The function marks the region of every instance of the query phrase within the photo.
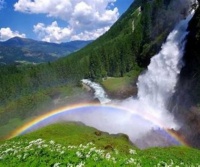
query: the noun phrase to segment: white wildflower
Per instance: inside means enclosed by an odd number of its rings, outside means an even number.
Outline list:
[[[114,150],[116,155],[120,154],[118,153],[120,152],[116,149]]]
[[[81,152],[77,151],[76,153],[77,157],[81,158],[83,156]]]
[[[87,143],[88,147],[89,146],[95,145],[91,142]]]
[[[14,150],[11,148],[8,149],[3,152],[7,154],[8,152],[12,152]]]
[[[96,150],[96,147],[92,147],[94,148],[90,148],[90,150],[91,152]]]
[[[116,163],[116,159],[113,157],[112,156],[112,160],[115,164]]]
[[[85,163],[81,161],[78,165],[75,166],[77,167],[84,167],[85,165]]]
[[[48,146],[49,145],[45,144],[41,146],[44,148],[47,148]]]
[[[90,154],[88,154],[87,153],[86,158],[89,158],[90,156]]]
[[[129,153],[133,155],[136,154],[137,154],[135,150],[131,149],[129,149]]]
[[[111,157],[110,153],[107,153],[105,156],[105,157],[108,161]]]
[[[56,144],[55,143],[55,141],[51,140],[49,143],[52,145]]]
[[[68,149],[76,149],[78,147],[74,146],[68,146]]]
[[[98,159],[98,157],[94,157],[94,161],[97,161]]]
[[[52,166],[55,167],[59,167],[60,163],[56,163]]]
[[[66,152],[62,151],[60,153],[61,155],[65,153]]]
[[[28,155],[26,152],[23,157],[23,159],[27,159],[26,158]]]
[[[32,146],[33,143],[29,143],[29,145],[25,147],[25,150],[29,150]]]
[[[73,167],[73,164],[69,164],[71,163],[67,164],[67,167]]]
[[[136,163],[135,159],[131,158],[127,161],[127,164],[136,164]]]
[[[20,159],[21,159],[22,155],[17,155],[17,158]]]

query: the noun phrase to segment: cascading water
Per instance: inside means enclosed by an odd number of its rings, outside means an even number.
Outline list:
[[[183,53],[185,44],[184,40],[187,34],[186,28],[187,30],[188,21],[190,20],[191,16],[190,16],[185,20],[181,21],[178,25],[169,35],[166,42],[162,47],[162,49],[159,54],[158,54],[151,59],[151,62],[148,68],[147,72],[139,77],[137,87],[138,85],[138,96],[139,100],[151,105],[151,106],[162,109],[166,108],[167,102],[170,97],[174,93],[178,75],[183,65],[182,60]]]
[[[167,111],[167,104],[169,99],[175,91],[176,84],[178,79],[178,76],[183,65],[182,58],[184,50],[185,42],[185,38],[187,34],[188,23],[193,15],[191,13],[186,19],[181,21],[169,35],[165,44],[163,44],[161,51],[151,59],[151,62],[145,74],[139,76],[138,83],[137,82],[138,90],[138,99],[132,101],[128,103],[132,109],[142,113],[140,114],[150,114],[154,116],[161,126],[165,128],[177,128],[177,126],[173,119],[172,115]]]
[[[106,93],[102,87],[98,84],[87,79],[80,80],[83,81],[81,82],[89,86],[90,87],[94,90],[94,94],[95,98],[99,99],[99,100],[101,104],[105,104],[111,102],[111,101],[108,97]]]

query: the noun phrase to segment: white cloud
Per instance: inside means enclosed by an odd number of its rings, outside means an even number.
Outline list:
[[[4,41],[17,36],[20,37],[24,38],[27,36],[25,34],[21,34],[17,31],[13,31],[8,27],[6,28],[1,28],[0,31],[0,41]]]
[[[118,9],[113,6],[116,0],[55,0],[33,0],[35,1],[27,0],[19,0],[14,5],[15,10],[26,13],[37,14],[45,14],[49,17],[60,19],[66,21],[67,25],[68,25],[67,29],[73,30],[73,37],[70,37],[75,39],[74,35],[85,37],[92,32],[96,33],[91,36],[97,36],[97,31],[104,31],[114,23],[118,19],[119,15]],[[40,37],[42,32],[37,31]],[[66,28],[60,28],[60,30],[66,30]],[[48,26],[43,25],[43,29]],[[59,42],[58,40],[54,42]],[[98,33],[101,34],[103,33]],[[62,38],[65,39],[67,38]]]
[[[65,41],[69,39],[73,31],[72,29],[68,28],[63,28],[59,27],[56,21],[54,21],[51,25],[47,26],[46,27],[43,23],[39,23],[36,25],[34,25],[34,32],[38,34],[40,39],[44,40],[42,41],[50,42],[54,42],[59,43],[63,41]]]
[[[97,38],[103,34],[107,31],[108,31],[110,27],[106,27],[98,29],[91,31],[85,31],[78,34],[73,35],[71,38],[72,42],[74,40],[84,40],[82,39],[87,40],[93,40]]]
[[[4,0],[0,0],[0,11],[4,6],[5,1]]]

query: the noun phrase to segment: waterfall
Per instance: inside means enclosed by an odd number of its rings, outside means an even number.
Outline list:
[[[169,142],[167,137],[164,141],[161,133],[160,135],[160,130],[168,128],[178,129],[179,127],[173,116],[167,109],[167,104],[169,99],[174,93],[180,71],[183,65],[182,58],[183,56],[188,23],[192,17],[192,14],[185,19],[181,21],[169,35],[165,43],[162,47],[160,52],[151,59],[151,62],[147,69],[145,73],[139,76],[137,85],[138,87],[138,94],[137,98],[131,98],[121,101],[122,102],[112,100],[111,102],[114,106],[118,106],[127,109],[128,113],[124,112],[119,113],[117,112],[111,112],[107,110],[103,109],[100,113],[96,110],[92,111],[94,112],[89,111],[88,114],[83,113],[81,114],[73,115],[67,119],[83,122],[88,125],[97,128],[97,129],[111,133],[123,133],[127,134],[132,142],[139,146],[140,146],[142,142],[142,148],[146,147],[155,146],[165,146]],[[101,86],[88,80],[82,80],[82,82],[86,84],[95,90],[95,95],[104,105],[107,101],[111,101],[107,97],[105,92]],[[156,136],[156,140],[150,136]]]
[[[139,77],[137,85],[138,87],[138,96],[139,100],[146,104],[149,104],[154,107],[162,109],[166,107],[168,100],[173,94],[175,90],[175,87],[177,82],[178,76],[183,65],[182,58],[184,50],[185,42],[185,38],[187,34],[187,27],[188,23],[191,18],[191,16],[189,16],[186,20],[182,20],[176,27],[169,35],[166,42],[162,47],[161,51],[151,59],[151,62],[148,68],[147,72]]]
[[[149,114],[153,115],[163,127],[168,128],[177,128],[176,124],[173,119],[173,116],[167,111],[167,107],[168,101],[175,91],[176,83],[177,85],[178,76],[183,65],[182,59],[184,51],[185,42],[185,38],[187,34],[188,23],[192,17],[191,13],[186,19],[181,21],[169,35],[165,43],[162,47],[160,52],[152,58],[150,64],[147,69],[145,73],[139,76],[137,85],[138,87],[138,98],[125,103],[127,105],[138,112],[142,115]]]

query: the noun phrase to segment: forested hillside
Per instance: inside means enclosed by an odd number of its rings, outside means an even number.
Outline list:
[[[79,62],[83,62],[86,67],[85,76],[91,78],[96,79],[107,76],[123,76],[127,72],[134,70],[138,70],[138,68],[146,67],[149,63],[152,56],[159,51],[162,44],[166,37],[169,33],[174,27],[178,20],[186,16],[190,7],[187,0],[185,4],[181,4],[177,1],[171,0],[156,0],[152,1],[144,0],[135,0],[134,2],[127,11],[111,28],[108,32],[82,50],[78,52],[71,55],[71,59],[78,59]]]

